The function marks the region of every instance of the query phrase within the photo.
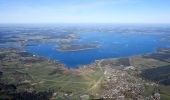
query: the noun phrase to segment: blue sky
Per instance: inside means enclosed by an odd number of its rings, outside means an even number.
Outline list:
[[[170,0],[0,0],[0,23],[170,23]]]

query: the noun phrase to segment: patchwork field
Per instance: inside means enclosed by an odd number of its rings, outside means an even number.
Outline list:
[[[1,58],[0,67],[0,99],[13,99],[20,98],[21,100],[26,99],[36,99],[40,100],[55,99],[72,99],[70,100],[88,98],[88,99],[111,98],[115,99],[122,97],[118,95],[124,95],[124,98],[128,98],[134,100],[138,98],[150,98],[153,94],[158,93],[160,94],[161,100],[166,100],[170,99],[170,86],[169,77],[170,73],[169,69],[170,67],[169,58],[170,58],[169,54],[170,49],[167,48],[163,49],[159,49],[157,53],[143,55],[126,58],[108,59],[99,60],[95,62],[88,65],[83,65],[76,69],[70,69],[65,65],[57,61],[50,60],[46,58],[40,57],[18,49],[10,48],[0,48],[0,60]]]

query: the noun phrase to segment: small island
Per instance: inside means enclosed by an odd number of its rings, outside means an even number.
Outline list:
[[[99,47],[99,45],[59,45],[57,48],[58,51],[76,51],[85,50],[94,49]]]

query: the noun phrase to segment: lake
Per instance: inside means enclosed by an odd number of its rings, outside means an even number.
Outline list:
[[[72,27],[66,27],[62,26],[54,27],[51,28],[50,26],[44,28],[36,26],[37,27],[26,27],[28,26],[22,27],[18,27],[6,26],[5,28],[1,26],[0,30],[1,37],[1,45],[12,46],[16,47],[17,48],[22,48],[22,49],[37,55],[49,58],[49,59],[58,60],[71,68],[75,68],[79,65],[88,64],[93,62],[96,60],[111,58],[126,57],[138,55],[155,52],[157,47],[170,47],[170,43],[166,42],[161,42],[160,40],[164,39],[169,38],[170,34],[164,34],[169,32],[169,28],[155,27],[150,29],[148,28],[139,27],[131,28],[129,32],[129,27],[125,29],[122,25],[123,28],[119,27],[113,28],[112,26],[111,30],[104,30],[108,28],[106,26],[100,29],[100,31],[96,29],[95,31],[91,29],[88,29],[88,27],[82,27],[79,29]],[[61,44],[74,45],[101,45],[97,48],[85,50],[71,51],[57,51],[56,48],[59,45],[63,45]],[[79,40],[69,42],[53,41],[48,42],[44,42],[51,38],[69,38],[67,37],[72,36],[72,38],[78,37]],[[13,42],[7,43],[3,43],[4,39],[8,40],[15,40],[18,42],[16,43],[11,43]],[[23,43],[24,40],[24,43],[34,46],[16,46],[19,44]],[[43,39],[43,42],[41,41],[40,43],[40,39]]]

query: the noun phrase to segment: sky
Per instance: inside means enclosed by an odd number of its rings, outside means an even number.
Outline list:
[[[170,23],[170,0],[0,0],[0,23]]]

